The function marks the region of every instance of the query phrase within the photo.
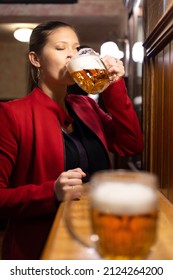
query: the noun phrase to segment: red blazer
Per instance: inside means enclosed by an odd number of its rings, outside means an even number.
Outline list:
[[[21,99],[0,104],[0,219],[9,219],[3,247],[3,259],[38,259],[45,242],[54,218],[57,208],[54,195],[54,181],[64,169],[64,147],[61,126],[65,125],[66,121],[71,121],[71,119],[61,108],[61,107],[45,94],[39,88],[35,88],[29,95]],[[102,93],[105,106],[110,114],[106,114],[97,104],[94,100],[86,96],[71,94],[66,97],[67,101],[72,107],[78,116],[100,139],[103,143],[107,151],[117,152],[121,156],[132,155],[142,151],[143,147],[143,140],[137,116],[133,109],[130,99],[128,98],[123,79],[121,79]]]

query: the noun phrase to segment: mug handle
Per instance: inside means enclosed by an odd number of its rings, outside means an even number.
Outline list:
[[[87,238],[83,236],[78,234],[74,224],[73,223],[73,218],[71,214],[72,214],[72,208],[73,202],[77,203],[78,201],[72,199],[72,193],[68,193],[68,194],[66,197],[64,208],[64,218],[65,224],[69,233],[71,237],[86,248],[95,249],[95,245],[94,241],[95,241],[98,239],[93,237],[96,235],[92,234],[94,235],[88,233],[88,241]],[[81,195],[85,198],[86,195],[85,190],[84,193]],[[89,205],[88,207],[88,212],[89,210]]]

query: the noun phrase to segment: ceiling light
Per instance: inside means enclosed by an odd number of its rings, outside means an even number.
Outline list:
[[[116,43],[111,41],[106,41],[108,42],[103,43],[100,48],[100,51],[101,57],[108,55],[109,55],[118,59],[120,59],[124,57],[124,52],[120,51]]]
[[[143,43],[141,42],[137,42],[133,45],[132,50],[132,58],[134,62],[137,62],[141,63],[143,62],[144,52]]]
[[[29,42],[30,37],[32,32],[32,29],[28,28],[20,28],[16,30],[15,29],[13,36],[14,34],[15,39],[21,42]]]

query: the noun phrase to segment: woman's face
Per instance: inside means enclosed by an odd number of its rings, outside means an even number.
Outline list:
[[[48,85],[49,83],[57,85],[66,85],[73,84],[74,82],[67,70],[66,65],[73,55],[77,53],[77,47],[79,47],[79,41],[77,36],[75,32],[69,27],[61,27],[54,30],[49,34],[47,38],[47,42],[42,51],[41,55],[38,56],[40,67],[40,82]]]

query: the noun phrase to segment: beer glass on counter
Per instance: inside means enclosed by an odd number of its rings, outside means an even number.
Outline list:
[[[97,94],[101,92],[108,87],[108,86],[110,82],[107,70],[100,57],[93,49],[89,48],[83,48],[69,61],[67,65],[67,69],[73,78],[74,80],[78,85],[80,87],[86,92],[89,94]]]
[[[88,195],[89,203],[89,218],[91,222],[92,233],[89,239],[94,240],[94,245],[92,245],[103,259],[124,260],[146,259],[150,251],[156,240],[157,234],[158,208],[158,180],[155,175],[145,172],[137,172],[125,170],[111,170],[109,171],[102,171],[98,172],[93,175],[89,184],[89,191]],[[72,227],[73,234],[75,235],[75,229]],[[77,240],[81,240],[78,235]],[[91,243],[87,245],[91,248]]]

